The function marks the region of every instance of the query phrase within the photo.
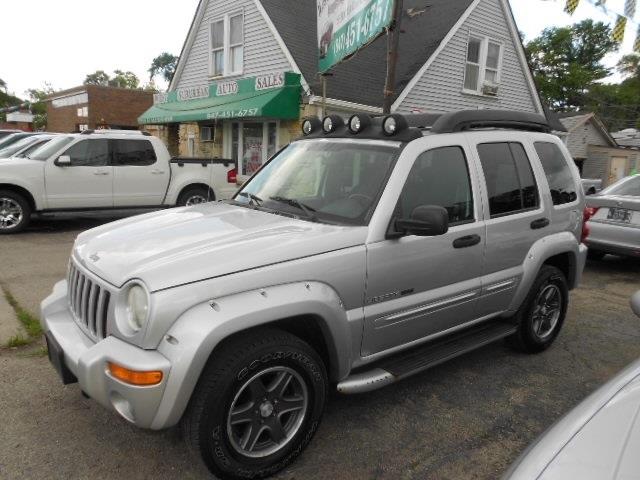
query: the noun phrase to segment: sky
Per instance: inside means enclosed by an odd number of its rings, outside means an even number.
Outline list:
[[[81,84],[88,73],[103,69],[110,74],[116,69],[133,71],[144,83],[148,81],[148,70],[154,57],[165,51],[179,55],[197,6],[198,0],[57,0],[5,0],[2,5],[3,21],[0,30],[0,76],[7,84],[9,92],[24,98],[27,88],[41,88],[46,82],[56,89],[71,88]],[[587,0],[582,0],[574,15],[570,16],[563,12],[565,0],[510,0],[519,28],[528,40],[533,39],[546,27],[567,25],[588,18],[607,22],[613,25],[615,18],[595,7]],[[608,66],[614,67],[621,54],[631,52],[637,26],[629,24],[622,51],[606,59]],[[610,10],[623,12],[624,0],[606,0]],[[636,20],[640,22],[640,1]],[[610,80],[616,81],[620,78],[615,74]],[[158,87],[167,87],[158,81]]]

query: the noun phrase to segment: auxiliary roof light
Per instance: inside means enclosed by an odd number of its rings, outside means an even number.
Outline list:
[[[320,129],[322,125],[320,120],[315,117],[309,117],[304,120],[302,124],[302,129],[304,136],[309,135]]]
[[[406,119],[401,115],[394,114],[389,116],[385,117],[382,124],[383,129],[383,133],[388,136],[392,136],[403,130],[407,128],[408,126]]]
[[[349,129],[352,134],[357,134],[361,132],[371,125],[371,118],[367,115],[363,115],[357,114],[350,117],[348,125]]]
[[[335,132],[338,128],[344,125],[344,122],[341,116],[335,115],[331,115],[324,118],[323,123],[323,131],[327,134]]]

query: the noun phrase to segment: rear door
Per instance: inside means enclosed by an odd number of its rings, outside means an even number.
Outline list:
[[[480,281],[485,237],[485,228],[482,219],[480,196],[474,179],[477,173],[465,144],[443,135],[414,142],[408,146],[403,156],[414,160],[399,197],[394,200],[395,208],[389,221],[399,218],[409,218],[414,208],[420,205],[433,205],[447,208],[451,226],[446,234],[434,237],[422,237],[411,235],[369,244],[367,248],[367,287],[365,303],[365,330],[361,355],[366,356],[455,328],[476,318],[476,306],[481,287]],[[396,171],[405,167],[399,164]]]
[[[143,138],[137,139],[111,139],[113,151],[114,197],[114,207],[159,206],[164,199],[170,179],[170,170],[166,159],[161,163],[150,140]]]
[[[111,153],[108,139],[83,139],[66,149],[60,156],[65,155],[70,157],[72,164],[65,166],[59,166],[55,163],[58,157],[48,159],[45,168],[45,180],[48,209],[69,209],[108,208],[113,206],[113,168],[110,164]]]
[[[550,232],[551,219],[546,215],[539,189],[540,182],[536,177],[530,159],[535,155],[530,144],[523,142],[521,138],[505,132],[499,136],[469,135],[470,140],[479,159],[482,171],[480,178],[485,199],[486,243],[483,268],[482,292],[478,307],[478,315],[484,316],[493,314],[507,310],[522,276],[525,259],[534,243]]]

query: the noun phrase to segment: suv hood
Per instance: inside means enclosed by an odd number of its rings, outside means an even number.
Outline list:
[[[73,252],[75,259],[101,278],[118,287],[135,278],[142,280],[151,291],[155,291],[207,279],[363,244],[367,234],[367,227],[343,227],[310,222],[246,208],[220,203],[210,203],[198,206],[172,209],[122,220],[90,230],[78,236]]]

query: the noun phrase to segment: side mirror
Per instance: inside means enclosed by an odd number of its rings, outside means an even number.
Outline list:
[[[70,166],[71,164],[71,160],[70,156],[66,155],[61,155],[63,156],[58,157],[54,163],[56,166],[63,167]]]
[[[639,317],[640,317],[640,290],[633,295],[633,296],[631,300],[631,307],[634,313]]]
[[[395,221],[396,230],[402,233],[419,236],[438,236],[447,233],[449,221],[447,209],[439,206],[418,206],[413,211],[410,219],[399,219]]]

